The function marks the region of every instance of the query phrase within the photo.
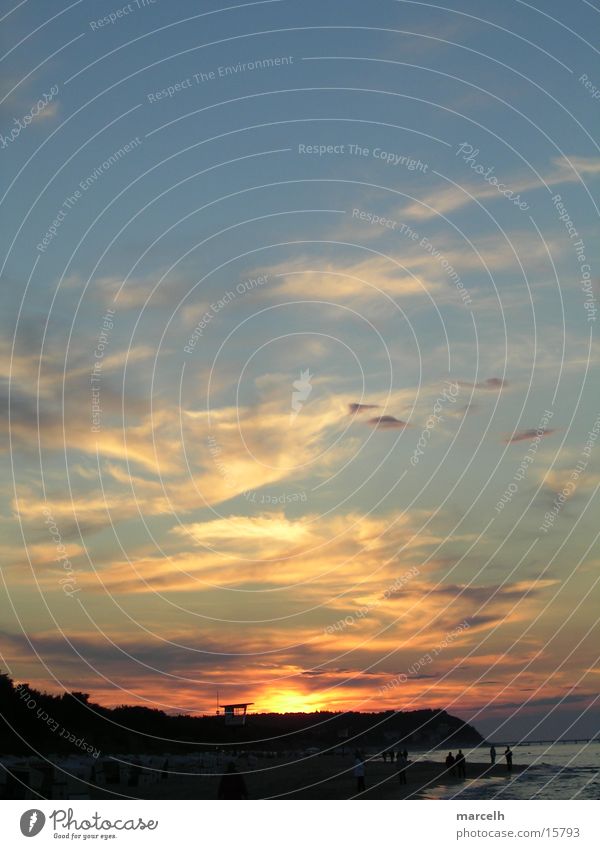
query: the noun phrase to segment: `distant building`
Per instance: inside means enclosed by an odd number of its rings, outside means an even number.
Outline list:
[[[244,726],[246,723],[247,709],[252,703],[239,703],[235,704],[230,704],[222,705],[225,719],[225,725],[232,726]]]

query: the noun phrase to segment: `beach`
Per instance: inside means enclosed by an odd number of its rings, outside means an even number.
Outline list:
[[[360,794],[356,793],[356,779],[353,774],[354,760],[352,756],[313,756],[291,760],[287,758],[262,760],[250,769],[241,758],[237,763],[237,769],[244,777],[250,799],[362,799],[424,799],[432,792],[452,792],[482,779],[506,780],[508,776],[505,764],[467,763],[467,776],[465,782],[449,775],[443,763],[426,760],[411,761],[406,772],[407,785],[400,785],[395,764],[385,763],[380,759],[366,761],[366,791]],[[109,790],[99,789],[97,798],[107,798],[119,793],[126,797],[166,799],[216,799],[221,775],[184,773],[175,774],[171,771],[169,777],[135,788],[124,785]],[[519,773],[523,767],[514,765],[513,776]]]
[[[426,750],[410,752],[405,784],[400,784],[397,763],[384,762],[380,753],[365,753],[365,791],[358,794],[354,755],[352,751],[320,752],[218,751],[183,754],[137,755],[123,753],[97,759],[88,756],[36,758],[3,757],[0,773],[0,798],[101,799],[217,799],[221,777],[232,763],[243,778],[249,799],[366,799],[461,800],[596,799],[600,797],[600,747],[597,743],[561,744],[515,746],[513,772],[508,774],[503,756],[492,767],[483,749],[466,750],[466,778],[462,780],[448,773],[444,763],[445,752]],[[10,791],[6,783],[8,774],[14,775]]]

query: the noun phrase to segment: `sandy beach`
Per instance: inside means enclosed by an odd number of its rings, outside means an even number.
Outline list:
[[[335,757],[319,756],[292,761],[281,759],[262,760],[250,771],[243,761],[238,762],[238,769],[244,776],[250,799],[296,798],[301,799],[347,799],[351,798],[386,799],[424,799],[426,791],[444,785],[450,789],[480,778],[506,779],[508,775],[504,762],[492,766],[488,763],[468,763],[466,783],[448,775],[444,764],[432,761],[416,761],[410,763],[406,773],[407,785],[400,785],[395,764],[384,763],[380,760],[369,761],[366,765],[366,792],[357,796],[352,757]],[[216,799],[220,775],[175,775],[171,774],[168,778],[136,788],[123,785],[113,788],[116,793],[135,798],[200,799]],[[96,798],[107,798],[113,795],[100,788]],[[517,764],[513,769],[513,776],[522,770]]]

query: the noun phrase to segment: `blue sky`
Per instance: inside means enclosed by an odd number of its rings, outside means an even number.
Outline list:
[[[3,395],[10,434],[2,494],[5,662],[14,676],[57,688],[85,685],[104,704],[140,701],[172,710],[211,710],[216,687],[237,699],[250,693],[264,709],[447,707],[490,733],[595,728],[590,707],[598,691],[596,554],[598,380],[596,326],[599,76],[596,47],[589,40],[598,13],[589,4],[465,3],[264,2],[230,7],[158,0],[145,6],[82,2],[52,10],[32,1],[6,11],[0,127],[3,160],[2,251]],[[441,645],[427,672],[392,690],[384,685]]]

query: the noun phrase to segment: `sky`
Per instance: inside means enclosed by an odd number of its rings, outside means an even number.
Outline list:
[[[83,690],[104,705],[139,704],[176,712],[212,713],[219,702],[252,701],[254,710],[362,710],[444,708],[498,739],[592,736],[599,730],[598,509],[600,407],[597,330],[600,71],[592,34],[599,14],[591,3],[450,0],[447,6],[403,0],[312,2],[286,0],[220,5],[213,2],[45,3],[26,0],[2,11],[1,182],[1,302],[0,665],[16,679],[52,692]]]

